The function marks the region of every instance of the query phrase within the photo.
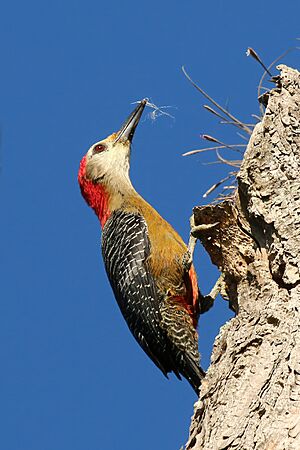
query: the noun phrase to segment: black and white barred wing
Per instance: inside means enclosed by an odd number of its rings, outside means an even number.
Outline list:
[[[173,368],[174,364],[167,350],[166,336],[160,325],[161,319],[159,308],[160,301],[153,277],[147,268],[146,260],[150,253],[150,246],[147,231],[147,226],[143,218],[138,214],[121,211],[115,211],[105,224],[102,236],[102,252],[107,274],[119,306],[131,332],[144,350],[165,375]]]

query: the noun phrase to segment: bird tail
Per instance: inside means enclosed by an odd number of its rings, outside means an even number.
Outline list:
[[[200,367],[187,355],[185,355],[185,363],[182,368],[180,372],[187,380],[190,384],[191,386],[194,390],[197,396],[199,396],[199,393],[202,381],[205,376],[205,374],[204,370]]]

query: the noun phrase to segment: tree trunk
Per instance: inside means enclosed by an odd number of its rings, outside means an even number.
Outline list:
[[[186,448],[196,450],[254,449],[265,450],[300,450],[300,125],[300,72],[280,64],[277,87],[264,96],[267,106],[262,122],[257,124],[250,139],[238,177],[238,189],[233,200],[213,206],[198,207],[194,209],[195,224],[219,222],[217,226],[201,233],[199,237],[212,259],[224,275],[224,287],[231,306],[237,315],[222,327],[214,345],[211,361],[192,420],[189,439]]]

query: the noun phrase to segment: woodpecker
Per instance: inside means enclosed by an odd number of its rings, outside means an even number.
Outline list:
[[[200,312],[197,278],[186,244],[169,223],[160,216],[158,212],[137,193],[132,184],[129,176],[131,141],[148,99],[144,99],[136,107],[119,131],[92,145],[81,161],[79,170],[78,179],[82,194],[89,206],[93,208],[99,219],[102,229],[102,254],[107,274],[117,302],[131,332],[141,347],[167,378],[171,371],[181,380],[181,375],[186,378],[198,395],[201,382],[205,374],[201,368],[198,347],[198,335],[196,329]]]

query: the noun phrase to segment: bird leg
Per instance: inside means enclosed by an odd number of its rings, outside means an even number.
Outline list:
[[[200,314],[202,314],[208,311],[213,305],[216,298],[219,293],[226,299],[227,297],[225,290],[224,275],[223,273],[222,273],[208,295],[204,296],[200,295]]]
[[[195,225],[194,219],[194,215],[192,215],[190,219],[190,236],[188,245],[188,249],[184,259],[184,265],[187,271],[189,270],[193,262],[193,257],[196,244],[198,238],[196,237],[199,232],[208,230],[211,228],[215,227],[220,222],[218,222],[211,224],[205,224]]]
[[[197,237],[198,233],[202,231],[206,231],[218,225],[218,222],[211,224],[205,224],[195,225],[194,218],[193,214],[190,219],[190,227],[191,225],[190,236],[188,245],[188,249],[183,262],[184,266],[187,271],[189,270],[193,262],[193,257],[196,244],[198,238]],[[211,290],[209,294],[205,296],[200,295],[200,312],[201,314],[208,311],[213,305],[216,298],[218,294],[224,292],[224,276],[225,275],[221,274],[214,286]]]

